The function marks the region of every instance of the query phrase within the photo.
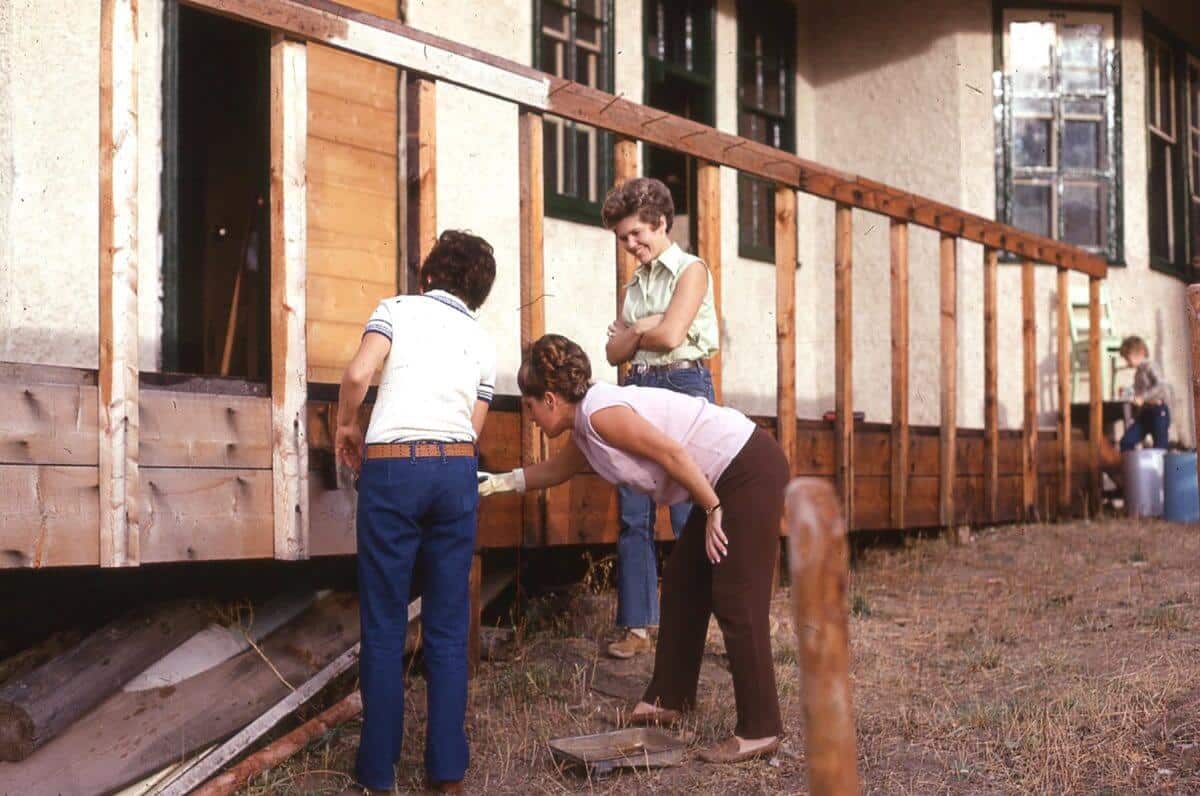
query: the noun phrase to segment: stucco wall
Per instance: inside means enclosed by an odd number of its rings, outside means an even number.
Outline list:
[[[99,7],[65,0],[13,0],[0,4],[0,354],[0,359],[88,367],[96,367],[98,339],[98,119]],[[155,368],[159,361],[161,316],[158,219],[161,97],[161,8],[156,2],[141,2],[139,60],[139,175],[141,211],[139,234],[139,311],[141,368]]]

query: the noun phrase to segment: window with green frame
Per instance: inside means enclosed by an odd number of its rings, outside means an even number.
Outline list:
[[[795,66],[794,45],[796,30],[794,5],[780,0],[739,0],[738,5],[738,135],[786,151],[794,151],[794,78]],[[774,260],[774,187],[772,183],[743,174],[738,174],[738,202],[739,256],[769,261]]]
[[[1200,61],[1161,25],[1148,16],[1145,21],[1145,70],[1147,133],[1147,215],[1151,266],[1188,280],[1193,279],[1200,264]]]
[[[534,24],[533,63],[537,69],[610,93],[613,87],[613,0],[534,0]],[[594,127],[548,115],[544,118],[544,166],[546,209],[548,215],[594,224],[600,224],[600,207],[611,183],[612,165],[612,135]]]
[[[1004,223],[1106,256],[1114,264],[1122,258],[1120,170],[1118,32],[1115,12],[1086,9],[1078,10],[1056,7],[1008,7],[1000,10],[999,54],[1001,67],[996,85],[997,163],[997,216]]]

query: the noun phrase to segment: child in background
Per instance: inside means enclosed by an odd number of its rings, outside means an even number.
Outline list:
[[[1135,369],[1131,400],[1134,414],[1133,420],[1120,441],[1121,452],[1136,449],[1148,434],[1152,437],[1154,448],[1166,448],[1168,444],[1168,434],[1170,423],[1170,413],[1168,403],[1170,390],[1168,385],[1163,379],[1159,367],[1149,359],[1149,350],[1144,340],[1137,336],[1131,336],[1123,340],[1119,352],[1129,367]]]

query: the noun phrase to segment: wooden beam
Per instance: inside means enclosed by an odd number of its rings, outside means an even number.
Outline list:
[[[909,277],[908,262],[909,248],[907,223],[893,220],[890,225],[892,398],[890,495],[890,514],[892,527],[900,529],[904,528],[908,485],[910,440],[909,429],[909,301],[908,297]]]
[[[1070,405],[1071,401],[1071,358],[1069,286],[1070,274],[1068,269],[1058,268],[1057,333],[1057,366],[1059,417],[1058,435],[1061,460],[1059,507],[1061,519],[1068,516],[1072,506],[1072,484],[1071,473],[1072,457]]]
[[[1105,258],[852,174],[834,170],[776,149],[564,79],[542,74],[528,67],[382,18],[324,0],[182,0],[185,4],[285,32],[291,35],[406,68],[476,91],[713,162],[818,196],[907,221],[1033,259],[1103,277],[1108,270]]]
[[[473,557],[469,574],[469,608],[470,612],[468,634],[467,660],[469,677],[473,678],[478,668],[480,659],[480,631],[483,606],[481,596],[482,574],[482,556],[477,552]]]
[[[849,554],[846,536],[847,527],[837,510],[838,503],[828,483],[814,479],[797,479],[788,486],[785,498],[789,540],[793,613],[801,661],[809,788],[815,796],[850,796],[859,793],[854,712],[850,676],[850,652],[847,611],[847,587],[849,576]]]
[[[270,172],[271,241],[270,249],[272,428],[272,452],[275,558],[295,561],[307,557],[309,528],[308,455],[306,411],[307,390],[306,315],[307,192],[306,181],[307,104],[307,46],[275,34],[272,39],[270,58],[271,99],[270,112],[271,165]]]
[[[138,7],[135,0],[101,0],[99,187],[99,316],[98,390],[99,529],[100,564],[108,568],[139,564],[138,449],[138,225],[138,63]]]
[[[854,471],[853,363],[853,333],[852,258],[853,248],[852,209],[849,205],[838,204],[835,211],[835,419],[836,481],[841,502],[842,515],[851,527],[853,522]]]
[[[718,340],[722,329],[721,254],[721,212],[720,167],[714,163],[704,161],[697,163],[697,255],[707,265],[712,285],[713,299],[718,328]],[[716,402],[723,403],[723,352],[719,350],[709,359]]]
[[[997,320],[997,277],[998,251],[988,247],[984,253],[984,295],[983,304],[984,338],[984,486],[986,515],[991,522],[999,522],[999,434]]]
[[[638,144],[634,138],[618,137],[614,145],[614,186],[638,175]],[[619,242],[615,240],[616,294],[616,318],[622,318],[625,296],[625,287],[632,279],[637,266],[636,259]],[[618,368],[618,381],[623,384],[628,375],[630,365],[624,364]]]
[[[543,120],[541,114],[521,111],[519,119],[520,263],[520,342],[522,351],[546,333],[545,308],[544,243],[544,179]],[[522,495],[523,538],[526,545],[535,546],[545,542],[546,496],[544,490],[532,490]],[[528,467],[544,459],[547,453],[545,437],[522,404],[520,427],[521,467]]]
[[[1099,514],[1102,499],[1100,466],[1101,458],[1101,441],[1103,436],[1102,407],[1101,345],[1100,338],[1101,313],[1100,296],[1101,278],[1093,277],[1089,279],[1089,327],[1088,331],[1089,375],[1089,467],[1091,481],[1092,511]]]
[[[1037,510],[1037,481],[1038,473],[1037,450],[1037,381],[1036,338],[1035,268],[1032,261],[1025,260],[1022,265],[1021,277],[1023,374],[1023,457],[1022,461],[1023,489],[1023,517],[1028,521],[1035,519]]]
[[[955,504],[957,417],[957,238],[943,233],[940,240],[940,421],[939,488],[939,522],[944,527],[951,527],[955,521]]]
[[[796,461],[796,396],[795,303],[795,276],[797,256],[796,199],[795,190],[785,185],[777,185],[775,195],[776,327],[777,349],[777,439],[793,469]]]
[[[417,125],[416,155],[418,190],[417,228],[415,232],[418,244],[419,262],[423,262],[438,238],[437,219],[436,138],[436,83],[430,79],[414,78],[413,92]]]

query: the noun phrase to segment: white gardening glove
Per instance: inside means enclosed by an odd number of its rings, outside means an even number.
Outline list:
[[[519,468],[510,472],[495,474],[483,472],[477,472],[478,482],[478,496],[483,497],[495,494],[515,491],[522,494],[526,487],[524,471]]]

